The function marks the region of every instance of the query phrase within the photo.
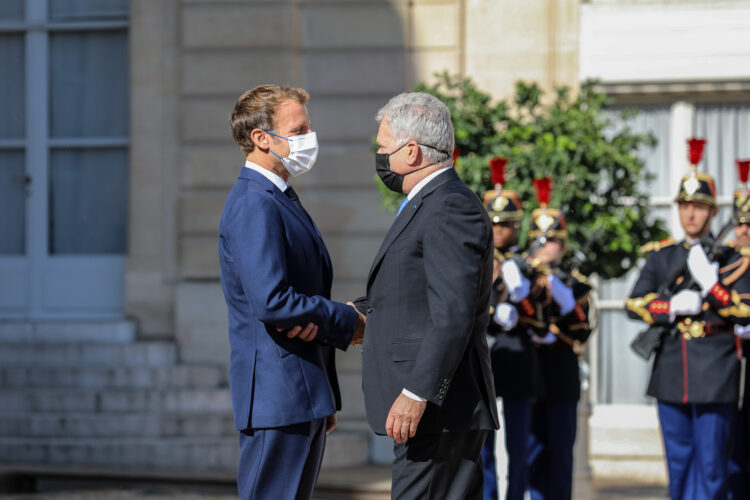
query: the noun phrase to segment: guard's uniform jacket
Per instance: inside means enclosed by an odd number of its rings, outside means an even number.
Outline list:
[[[732,247],[724,247],[717,260],[720,266],[719,281],[703,300],[703,313],[689,317],[677,317],[673,323],[670,319],[669,298],[658,293],[660,286],[684,266],[687,270],[679,280],[690,278],[685,264],[690,246],[686,241],[666,241],[644,245],[644,250],[652,250],[626,303],[627,314],[632,318],[642,320],[649,324],[670,325],[671,330],[657,350],[647,394],[667,403],[733,403],[738,399],[739,363],[742,353],[740,342],[733,334],[733,324],[750,324],[750,283],[746,274],[748,262]]]
[[[581,384],[578,358],[591,333],[588,317],[590,287],[583,276],[577,274],[572,279],[573,294],[576,300],[576,307],[564,317],[560,315],[559,307],[550,296],[547,288],[532,285],[531,298],[535,305],[535,318],[523,317],[519,323],[524,323],[534,329],[541,338],[550,330],[557,335],[557,340],[551,344],[537,344],[536,349],[540,368],[543,399],[552,402],[575,403],[579,401]],[[553,269],[549,272],[559,272]]]
[[[539,395],[540,386],[538,361],[531,337],[526,331],[526,327],[519,322],[514,328],[507,330],[496,323],[494,319],[495,309],[497,305],[504,302],[513,305],[518,309],[520,305],[512,304],[501,275],[493,284],[491,299],[490,316],[491,320],[488,327],[488,334],[495,339],[491,347],[491,360],[497,396],[510,399],[529,399]],[[502,253],[503,258],[508,259],[514,258],[514,252],[507,251]]]

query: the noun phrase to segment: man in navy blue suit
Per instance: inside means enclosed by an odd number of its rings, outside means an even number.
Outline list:
[[[311,129],[306,105],[310,96],[302,89],[263,84],[244,93],[237,101],[230,119],[233,138],[246,156],[246,163],[226,202],[220,225],[219,252],[222,285],[228,309],[231,352],[230,367],[230,384],[236,428],[240,431],[241,455],[238,472],[238,490],[241,499],[287,499],[311,497],[323,455],[326,434],[334,428],[341,401],[334,361],[334,347],[344,350],[352,343],[361,343],[364,326],[364,318],[352,306],[331,301],[332,268],[330,258],[319,231],[288,182],[291,177],[309,171],[317,156],[317,137]]]

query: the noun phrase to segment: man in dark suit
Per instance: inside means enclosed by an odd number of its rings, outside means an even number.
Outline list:
[[[492,228],[481,201],[458,177],[451,167],[454,139],[450,113],[444,104],[427,93],[407,93],[394,97],[376,114],[380,125],[377,140],[376,170],[387,187],[407,196],[372,265],[367,282],[367,296],[357,304],[366,311],[368,320],[363,351],[363,386],[368,420],[375,433],[386,434],[395,441],[392,475],[392,497],[397,499],[482,498],[482,471],[480,453],[487,431],[498,427],[490,360],[486,339],[492,272]]]
[[[317,138],[311,128],[305,105],[309,97],[303,89],[264,85],[244,93],[236,103],[230,119],[233,136],[246,158],[245,166],[227,199],[220,224],[219,247],[222,286],[228,308],[231,351],[230,384],[236,429],[240,430],[241,455],[238,473],[239,496],[243,499],[286,499],[311,497],[324,451],[325,436],[336,424],[335,412],[342,407],[334,362],[334,347],[345,350],[351,342],[361,341],[364,323],[353,307],[329,300],[332,281],[331,261],[320,233],[288,182],[291,175],[298,175],[310,169],[317,155]]]

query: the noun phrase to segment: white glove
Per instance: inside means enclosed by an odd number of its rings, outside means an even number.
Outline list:
[[[531,337],[534,342],[538,344],[548,344],[546,345],[552,344],[557,341],[557,336],[549,330],[544,337],[538,337],[535,333],[531,333]]]
[[[503,275],[503,280],[513,302],[520,302],[528,296],[530,288],[529,280],[522,275],[518,266],[512,259],[508,259],[503,262],[501,267]]]
[[[676,316],[685,315],[693,315],[698,313],[701,311],[702,299],[699,292],[692,290],[683,290],[674,295],[670,300],[670,317],[672,322]]]
[[[735,325],[734,328],[734,334],[738,337],[742,338],[743,339],[750,339],[750,325],[744,326],[739,325]]]
[[[519,317],[517,309],[510,304],[504,302],[497,305],[493,318],[496,323],[504,328],[504,329],[509,330],[517,325]]]
[[[687,261],[690,273],[701,288],[702,296],[706,296],[718,281],[718,273],[719,263],[709,261],[701,244],[695,244],[690,248]]]
[[[553,274],[548,275],[548,281],[551,295],[560,308],[560,312],[563,316],[568,314],[575,308],[576,302],[571,288],[566,285],[563,281]]]

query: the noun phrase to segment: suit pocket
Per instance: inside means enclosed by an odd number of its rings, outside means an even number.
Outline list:
[[[421,347],[422,340],[412,340],[397,342],[391,344],[392,361],[396,362],[411,361],[415,360]]]

